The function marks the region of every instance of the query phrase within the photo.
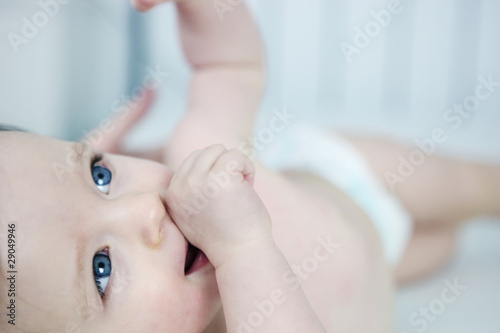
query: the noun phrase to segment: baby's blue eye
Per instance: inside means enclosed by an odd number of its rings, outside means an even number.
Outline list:
[[[93,273],[97,288],[100,295],[104,296],[106,288],[108,284],[111,273],[111,261],[108,254],[104,253],[105,252],[100,252],[95,255],[93,259]]]
[[[111,171],[107,168],[102,166],[96,165],[92,167],[92,176],[95,183],[100,191],[106,194],[108,194],[109,190],[109,185],[111,181],[112,177],[112,175]]]

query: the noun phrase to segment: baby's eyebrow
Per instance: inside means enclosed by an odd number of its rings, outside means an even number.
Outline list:
[[[97,310],[92,306],[95,302],[95,295],[97,295],[97,290],[93,296],[88,288],[89,284],[84,279],[88,277],[87,270],[88,263],[85,256],[87,240],[82,235],[78,235],[75,248],[76,252],[76,270],[74,278],[74,289],[76,292],[76,299],[80,313],[84,319],[91,315],[90,311]],[[73,147],[76,154],[75,159],[83,171],[90,170],[90,166],[92,157],[95,154],[95,150],[90,146],[84,143],[78,142],[74,142]]]
[[[77,264],[74,279],[75,282],[74,289],[76,292],[76,299],[80,313],[79,314],[85,319],[88,315],[91,308],[91,302],[92,298],[89,294],[88,285],[84,280],[87,274],[85,274],[86,268],[87,263],[84,256],[85,250],[85,243],[81,236],[78,240],[76,248]]]
[[[72,145],[73,154],[74,154],[76,160],[75,162],[83,167],[85,162],[85,158],[89,159],[91,159],[87,157],[93,155],[96,151],[93,147],[84,142],[74,142]]]
[[[104,153],[85,142],[73,142],[67,146],[67,151],[69,155],[66,158],[67,163],[71,163],[72,167],[76,167],[80,170],[85,171],[91,171],[92,165],[103,158]]]

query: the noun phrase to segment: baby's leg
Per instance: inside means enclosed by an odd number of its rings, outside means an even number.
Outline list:
[[[391,188],[390,184],[386,178],[388,171],[397,175],[400,162],[399,155],[406,159],[415,148],[406,147],[386,139],[361,137],[352,135],[344,135],[361,152],[375,173],[388,189],[396,195],[415,220],[415,231],[413,237],[402,261],[396,272],[399,281],[407,281],[424,275],[436,269],[450,258],[455,247],[457,230],[461,223],[470,218],[480,215],[500,215],[500,166],[495,166],[469,162],[432,155],[428,157],[422,165],[416,166],[413,174]]]
[[[404,254],[400,262],[394,272],[395,279],[400,285],[409,283],[421,278],[424,278],[442,268],[454,255],[457,243],[458,227],[449,227],[423,228],[417,225]]]
[[[396,194],[419,225],[425,224],[431,226],[448,224],[449,225],[456,224],[475,216],[482,215],[500,215],[500,165],[493,166],[432,155],[428,157],[422,165],[416,166],[414,172],[408,177],[402,177],[403,181],[395,184],[392,189],[386,177],[388,172],[398,175],[398,168],[401,162],[398,157],[403,156],[407,161],[410,154],[415,148],[407,147],[385,139],[359,137],[361,136],[344,135],[364,156],[372,169],[389,190]]]

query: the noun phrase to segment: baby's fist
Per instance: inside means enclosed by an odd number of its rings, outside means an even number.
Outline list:
[[[182,232],[191,243],[204,251],[214,265],[223,260],[224,254],[261,238],[266,238],[270,236],[271,226],[269,216],[262,202],[253,188],[254,166],[250,159],[240,151],[235,149],[227,151],[222,145],[214,145],[202,150],[195,151],[182,163],[173,178],[166,195],[168,209],[170,214]]]

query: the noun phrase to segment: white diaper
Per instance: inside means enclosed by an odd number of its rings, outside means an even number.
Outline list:
[[[319,176],[329,181],[352,198],[367,214],[373,222],[381,237],[384,252],[389,263],[396,265],[401,259],[411,235],[413,223],[409,215],[396,198],[385,189],[370,169],[363,157],[350,143],[326,130],[316,127],[301,124],[288,127],[284,131],[275,134],[273,141],[258,153],[260,161],[265,165],[274,170],[302,170]]]

